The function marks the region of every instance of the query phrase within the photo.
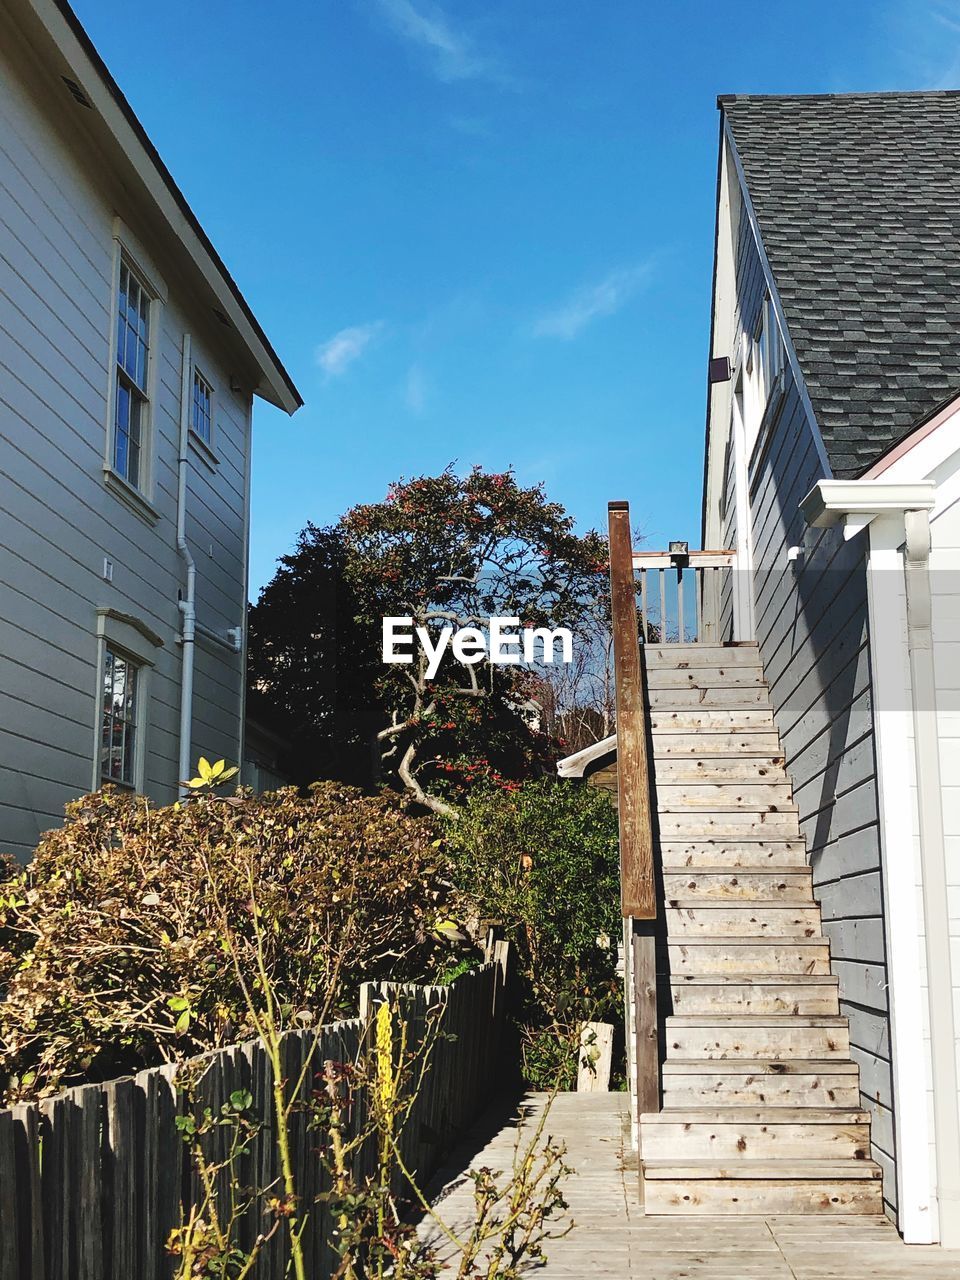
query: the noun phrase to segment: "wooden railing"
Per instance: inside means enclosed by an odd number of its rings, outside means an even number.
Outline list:
[[[200,1190],[175,1119],[189,1107],[209,1105],[215,1114],[235,1090],[250,1091],[253,1111],[265,1121],[243,1152],[237,1176],[244,1187],[267,1187],[279,1177],[278,1156],[272,1109],[272,1069],[262,1045],[257,1040],[216,1052],[187,1066],[196,1076],[192,1105],[178,1086],[175,1066],[144,1070],[136,1076],[75,1088],[53,1098],[0,1111],[0,1280],[170,1280],[177,1264],[164,1248],[170,1233],[199,1201]],[[302,1082],[288,1121],[297,1192],[309,1218],[302,1239],[312,1280],[327,1280],[339,1266],[332,1240],[335,1225],[325,1202],[326,1176],[317,1152],[318,1135],[311,1127],[310,1099],[326,1061],[349,1064],[367,1051],[369,1022],[379,1005],[389,1000],[405,1024],[405,1048],[413,1055],[440,1019],[427,1070],[399,1139],[405,1163],[424,1183],[446,1150],[496,1087],[507,943],[495,943],[494,960],[442,987],[370,982],[361,989],[361,1017],[316,1029],[289,1032],[282,1041],[285,1082]],[[263,1280],[279,1280],[292,1274],[286,1232],[274,1234],[257,1261],[255,1275]],[[238,1244],[246,1249],[267,1220],[256,1205],[243,1217]],[[360,1153],[360,1174],[373,1173],[368,1154]]]
[[[618,800],[622,914],[625,920],[624,945],[629,1068],[632,1076],[632,1103],[638,1114],[660,1110],[660,1097],[655,939],[658,898],[655,875],[650,762],[647,743],[648,709],[645,674],[639,648],[636,588],[629,507],[627,502],[610,502],[608,512],[611,602],[616,694]]]
[[[639,599],[640,635],[645,642],[663,644],[715,643],[719,641],[719,612],[724,579],[735,567],[737,553],[727,550],[712,551],[658,552],[632,552],[632,567],[639,575]]]

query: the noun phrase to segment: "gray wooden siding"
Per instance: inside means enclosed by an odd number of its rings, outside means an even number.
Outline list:
[[[896,1193],[882,883],[870,678],[864,537],[845,542],[839,530],[808,530],[798,509],[799,501],[824,474],[809,420],[789,370],[781,401],[767,432],[759,438],[751,464],[750,493],[757,637],[800,813],[835,972],[840,980],[841,1009],[849,1017],[853,1055],[860,1065],[862,1103],[872,1114],[873,1157],[885,1168],[884,1193],[892,1213],[896,1209]],[[741,326],[754,327],[766,288],[748,222],[744,218],[738,256],[738,301]],[[787,562],[787,550],[801,545],[805,552],[797,568]]]
[[[177,591],[185,583],[175,533],[182,333],[191,330],[198,362],[216,387],[215,466],[191,449],[187,534],[198,566],[198,617],[219,632],[242,624],[245,610],[245,466],[249,446],[250,398],[229,391],[230,369],[213,319],[182,300],[135,210],[127,207],[82,143],[26,79],[31,64],[0,19],[0,288],[0,788],[0,848],[28,858],[42,831],[60,822],[64,803],[91,788],[98,721],[96,610],[108,607],[138,618],[163,638],[151,676],[146,722],[145,789],[159,801],[171,800],[176,786],[181,663]],[[155,260],[172,289],[150,337],[157,373],[152,418],[152,503],[159,517],[149,524],[107,489],[103,476],[109,392],[115,212],[119,214]],[[198,644],[193,755],[239,757],[242,657],[206,645]],[[113,583],[103,581],[103,559],[114,562]]]

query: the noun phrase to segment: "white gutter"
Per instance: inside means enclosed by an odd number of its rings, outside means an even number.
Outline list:
[[[181,628],[182,662],[178,777],[180,795],[187,795],[186,780],[191,777],[192,715],[196,624],[196,566],[185,537],[186,501],[191,378],[191,336],[185,332],[183,336],[182,358],[180,420],[178,459],[177,549],[186,566],[187,581],[186,594],[178,603],[183,622]]]
[[[809,524],[823,528],[843,522],[845,539],[853,536],[883,514],[903,518],[903,560],[906,607],[906,641],[909,661],[915,760],[934,1111],[934,1136],[940,1245],[949,1248],[960,1247],[960,1128],[946,859],[943,818],[935,670],[932,635],[932,603],[929,573],[930,539],[929,513],[936,501],[935,482],[904,483],[862,480],[858,481],[821,481],[799,504]],[[887,850],[887,857],[906,857],[907,849]],[[923,1080],[914,1080],[913,1089],[921,1090]]]

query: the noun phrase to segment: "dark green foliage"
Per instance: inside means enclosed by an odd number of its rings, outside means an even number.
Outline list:
[[[280,558],[275,575],[248,612],[248,715],[276,733],[287,748],[280,762],[285,775],[301,786],[324,777],[361,785],[369,783],[371,775],[371,741],[386,716],[378,697],[376,683],[382,672],[379,629],[357,619],[363,608],[344,572],[345,552],[340,530],[309,525],[301,532],[294,552]]]
[[[525,1080],[536,1088],[550,1087],[557,1079],[563,1089],[573,1087],[576,1074],[576,1050],[580,1024],[585,1021],[621,1021],[620,986],[614,970],[621,929],[616,815],[605,794],[584,785],[540,779],[523,784],[511,792],[487,788],[473,790],[458,820],[450,822],[447,834],[456,887],[479,917],[502,922],[515,949],[520,991],[518,1013]]]

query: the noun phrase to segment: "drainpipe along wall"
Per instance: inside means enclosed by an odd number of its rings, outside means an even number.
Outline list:
[[[192,367],[190,334],[183,334],[178,468],[178,490],[176,535],[178,552],[186,567],[186,591],[179,601],[181,620],[181,651],[182,667],[180,713],[178,774],[179,791],[182,796],[188,791],[184,783],[191,775],[193,684],[196,634],[196,566],[185,537],[191,375]]]

